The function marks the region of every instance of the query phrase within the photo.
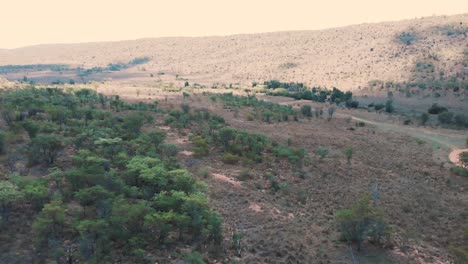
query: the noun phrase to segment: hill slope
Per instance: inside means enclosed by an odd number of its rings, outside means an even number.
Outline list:
[[[409,78],[416,62],[426,55],[437,56],[438,68],[449,74],[463,60],[463,53],[467,48],[467,35],[468,14],[453,16],[433,17],[395,22],[356,25],[339,28],[316,31],[297,31],[215,37],[142,39],[127,41],[77,44],[45,45],[34,46],[10,50],[0,50],[0,65],[17,64],[67,64],[85,67],[104,66],[110,63],[129,61],[136,57],[148,56],[152,60],[145,66],[148,71],[163,72],[183,77],[195,82],[210,84],[215,82],[230,83],[246,83],[274,79],[304,82],[310,85],[337,86],[346,89],[354,89],[375,79],[384,80],[403,81]],[[399,40],[399,35],[403,32],[408,32],[417,37],[415,41],[408,45]]]

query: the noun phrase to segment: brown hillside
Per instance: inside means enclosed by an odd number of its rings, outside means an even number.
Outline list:
[[[450,72],[461,59],[468,44],[466,33],[448,36],[440,29],[450,25],[465,29],[468,24],[468,14],[453,16],[432,17],[403,21],[366,24],[316,31],[296,31],[216,37],[142,39],[129,41],[54,45],[41,45],[9,50],[0,50],[0,65],[17,64],[62,63],[87,67],[102,66],[117,62],[126,62],[136,57],[149,56],[152,60],[145,66],[148,71],[162,72],[180,76],[194,82],[209,84],[216,82],[227,83],[246,83],[271,79],[305,82],[310,85],[335,86],[347,89],[353,89],[366,84],[372,79],[403,81],[409,78],[416,61],[429,54],[436,55],[440,64],[438,68]],[[410,32],[417,36],[417,40],[409,46],[401,42],[397,38],[403,32]]]

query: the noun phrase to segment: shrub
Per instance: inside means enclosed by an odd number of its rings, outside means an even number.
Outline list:
[[[329,107],[328,110],[328,116],[330,120],[332,118],[335,111],[335,108],[333,107]]]
[[[378,209],[371,205],[370,200],[371,202],[370,196],[365,196],[359,200],[356,204],[353,205],[351,209],[346,209],[338,211],[336,217],[338,228],[341,234],[341,239],[348,242],[357,242],[357,250],[360,251],[362,244],[365,240],[369,240],[373,242],[383,242],[381,241],[389,236],[389,229],[385,222],[383,221],[382,214]]]
[[[311,117],[312,115],[312,109],[310,105],[302,105],[301,108],[301,112],[303,116],[307,117]]]
[[[443,112],[438,115],[438,119],[441,124],[451,124],[453,120],[454,114],[451,112]]]
[[[0,130],[0,155],[4,153],[6,148],[5,132],[4,134],[4,132]]]
[[[58,153],[62,148],[62,142],[56,136],[50,135],[40,134],[32,139],[28,146],[27,155],[28,153],[29,163],[32,165],[42,162],[46,163],[48,165],[53,164]]]
[[[229,153],[227,153],[222,157],[222,161],[226,164],[237,164],[239,160],[239,158],[238,156],[228,152]]]
[[[35,137],[39,131],[40,127],[35,123],[29,120],[26,120],[22,122],[22,126],[26,131],[31,139]]]
[[[18,202],[23,198],[23,194],[20,192],[17,186],[8,181],[0,181],[0,219],[3,217],[8,218],[8,214],[10,209],[14,204]]]
[[[184,263],[189,264],[205,264],[205,263],[201,254],[195,251],[185,256],[184,261]]]
[[[426,124],[429,119],[429,115],[427,113],[423,113],[420,118],[421,118],[421,124],[424,125]]]
[[[196,156],[199,157],[207,156],[209,152],[209,148],[208,144],[205,139],[200,136],[196,136],[192,138],[192,142],[193,142],[195,146],[194,149],[193,149]]]
[[[189,114],[190,109],[190,105],[186,104],[181,104],[181,108],[183,111],[183,112],[187,114],[188,112]]]
[[[446,107],[440,106],[436,103],[435,103],[428,109],[428,113],[430,114],[437,115],[443,112],[445,112],[449,110]]]
[[[402,32],[399,36],[399,40],[403,43],[407,45],[411,45],[417,39],[415,34],[408,32]]]
[[[389,113],[393,113],[394,111],[393,100],[387,100],[385,106],[385,112]]]
[[[346,157],[349,164],[351,164],[351,160],[353,155],[353,148],[351,147],[347,147],[349,148],[346,148],[343,152]]]
[[[459,160],[462,166],[468,168],[468,152],[463,152],[459,154]]]
[[[318,155],[320,160],[324,159],[328,154],[329,152],[329,148],[321,146],[320,145],[316,151],[317,156]]]

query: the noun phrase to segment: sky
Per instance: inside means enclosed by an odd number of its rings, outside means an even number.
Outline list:
[[[462,0],[292,0],[88,0],[1,0],[0,23],[0,48],[14,48],[31,45],[50,43],[75,43],[101,41],[111,41],[155,37],[224,35],[292,30],[312,30],[343,26],[354,24],[408,19],[426,16],[468,13],[468,0]]]

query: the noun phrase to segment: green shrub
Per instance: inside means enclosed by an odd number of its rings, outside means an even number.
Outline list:
[[[324,159],[328,154],[329,152],[329,148],[321,146],[319,146],[316,151],[316,153],[319,157],[320,160]]]
[[[380,210],[371,205],[371,201],[370,196],[365,196],[355,203],[351,209],[346,209],[338,211],[336,215],[336,220],[338,224],[338,228],[341,234],[341,239],[348,242],[356,242],[359,252],[362,244],[365,240],[369,240],[373,242],[381,242],[389,236],[389,228],[383,220]]]
[[[454,113],[450,112],[443,112],[438,115],[438,119],[441,124],[451,124],[453,121]]]
[[[239,158],[238,156],[228,152],[229,153],[227,153],[222,157],[222,161],[226,164],[237,164],[239,160]]]
[[[4,132],[0,130],[0,155],[4,153],[5,153],[6,147],[6,143],[5,134]]]
[[[468,168],[468,152],[463,152],[459,154],[459,160],[462,166],[466,168]]]
[[[204,259],[203,261],[203,256],[199,253],[195,251],[185,256],[184,261],[184,263],[189,264],[205,264]]]
[[[402,32],[398,37],[401,42],[407,45],[411,45],[413,42],[417,40],[417,38],[415,34],[414,33],[406,32]]]
[[[385,112],[389,113],[393,113],[394,111],[393,100],[387,100],[385,106]]]
[[[436,103],[435,103],[428,109],[428,113],[430,114],[437,115],[443,112],[447,112],[449,110],[446,107],[440,106]]]
[[[198,157],[202,157],[207,156],[209,152],[209,148],[208,144],[205,139],[200,136],[196,136],[192,138],[192,142],[193,142],[195,146],[193,150],[194,150],[194,154]]]
[[[22,122],[22,125],[24,129],[25,129],[31,139],[35,137],[36,136],[40,129],[39,125],[36,124],[36,123],[29,120],[26,120]]]
[[[312,117],[312,107],[309,105],[302,105],[301,108],[301,112],[303,116],[308,117]]]

